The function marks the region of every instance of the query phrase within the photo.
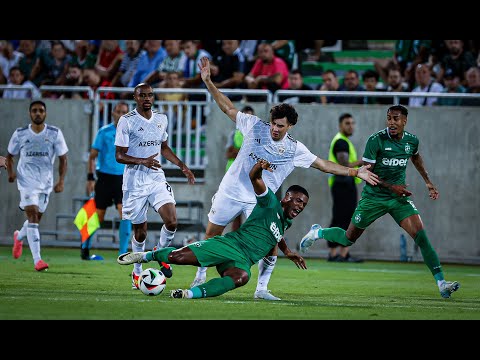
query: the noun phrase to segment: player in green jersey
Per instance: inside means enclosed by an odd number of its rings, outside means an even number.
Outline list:
[[[248,219],[238,230],[204,240],[195,242],[179,249],[169,247],[154,251],[146,252],[128,252],[119,256],[117,260],[119,264],[124,265],[135,263],[146,263],[152,261],[164,262],[177,265],[188,265],[210,267],[215,266],[221,277],[212,279],[205,283],[185,290],[179,289],[171,291],[171,298],[200,298],[217,296],[246,284],[251,276],[250,268],[272,250],[277,244],[282,252],[301,269],[306,269],[305,261],[300,255],[291,251],[288,247],[283,237],[284,233],[292,224],[292,219],[302,212],[309,200],[308,192],[302,187],[298,185],[290,186],[280,203],[272,190],[267,187],[262,178],[263,170],[272,171],[270,163],[261,158],[252,168],[249,174],[257,199],[257,203]]]
[[[412,237],[421,250],[424,261],[436,280],[442,297],[447,298],[461,286],[457,281],[449,282],[445,281],[441,265],[437,254],[429,241],[417,208],[409,197],[412,193],[407,188],[405,181],[407,163],[410,158],[415,167],[425,181],[431,200],[437,200],[440,194],[430,179],[418,149],[419,141],[416,136],[403,130],[407,123],[408,109],[401,105],[393,105],[387,111],[387,128],[371,135],[367,142],[362,160],[366,163],[372,164],[373,172],[381,179],[377,187],[366,183],[362,192],[362,196],[352,217],[347,231],[336,227],[322,229],[320,225],[314,224],[300,242],[300,251],[305,252],[317,239],[324,239],[346,246],[352,245],[362,234],[369,225],[388,212],[397,223],[401,227]]]

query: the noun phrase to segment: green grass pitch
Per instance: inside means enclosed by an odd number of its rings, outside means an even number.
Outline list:
[[[48,271],[39,273],[34,270],[29,248],[25,246],[22,257],[16,260],[12,258],[11,247],[0,246],[0,271],[2,278],[0,285],[0,319],[198,319],[437,319],[480,319],[480,266],[444,265],[445,279],[459,281],[462,287],[449,299],[443,299],[427,267],[422,263],[402,263],[369,261],[359,264],[329,263],[324,259],[306,258],[308,270],[299,270],[289,259],[279,258],[269,286],[273,294],[280,297],[283,301],[271,302],[253,299],[258,272],[256,266],[252,267],[252,278],[247,285],[215,298],[190,300],[169,298],[169,290],[177,288],[187,288],[193,279],[196,268],[191,266],[174,266],[172,279],[167,279],[167,286],[164,292],[158,296],[150,297],[131,289],[130,273],[133,266],[121,266],[116,263],[117,250],[91,250],[105,257],[105,261],[81,261],[79,249],[42,248],[42,257],[51,266]],[[208,269],[208,278],[219,276],[214,269]],[[148,267],[158,267],[156,262],[143,264],[144,269]]]

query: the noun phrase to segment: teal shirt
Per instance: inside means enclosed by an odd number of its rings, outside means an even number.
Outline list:
[[[115,144],[116,128],[113,122],[109,124],[102,127],[98,132],[92,147],[99,152],[96,166],[96,170],[106,174],[115,175],[123,175],[125,165],[117,162],[115,156],[116,148]]]
[[[383,180],[391,184],[405,184],[406,170],[408,161],[411,156],[418,153],[419,142],[418,138],[414,135],[405,131],[403,137],[398,141],[391,138],[388,132],[388,127],[370,136],[367,142],[362,160],[372,164],[373,172],[379,176]],[[373,186],[366,183],[362,193],[362,197],[375,198],[385,200],[399,197],[391,191],[381,186]]]
[[[224,236],[235,241],[238,246],[253,263],[257,262],[265,256],[282,238],[285,232],[292,225],[292,220],[287,218],[284,214],[282,206],[271,189],[268,189],[268,193],[261,197],[257,196],[257,203],[252,212],[244,224],[236,231],[228,233]]]

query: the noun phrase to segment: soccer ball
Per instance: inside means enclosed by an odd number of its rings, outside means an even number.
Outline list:
[[[162,293],[166,286],[166,279],[163,273],[159,269],[153,268],[149,268],[142,271],[139,277],[139,288],[145,295],[154,296],[158,295]]]

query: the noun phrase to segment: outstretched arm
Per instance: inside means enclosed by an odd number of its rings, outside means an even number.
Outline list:
[[[424,180],[429,191],[429,197],[433,200],[434,200],[438,199],[439,195],[439,193],[437,189],[433,184],[430,179],[427,171],[425,168],[424,164],[423,159],[419,153],[416,154],[411,157],[412,161],[413,164]]]
[[[330,173],[335,175],[350,176],[355,176],[360,178],[372,185],[377,185],[378,181],[378,176],[368,170],[371,166],[370,164],[364,165],[357,169],[346,167],[328,160],[320,159],[322,158],[317,157],[315,161],[310,166],[323,172]]]
[[[210,63],[208,57],[202,57],[199,66],[201,73],[201,77],[207,88],[210,93],[221,110],[234,122],[236,122],[236,117],[238,110],[234,106],[230,99],[219,91],[212,81],[210,77]]]
[[[294,262],[298,269],[307,269],[307,267],[305,261],[303,257],[296,253],[291,251],[288,247],[284,238],[282,238],[282,239],[278,244],[279,249],[282,251],[287,258]]]
[[[266,185],[262,178],[262,174],[263,170],[267,170],[273,173],[273,171],[270,167],[270,163],[266,160],[260,159],[252,168],[249,174],[254,190],[257,195],[261,195],[265,193],[267,189]]]
[[[161,153],[163,157],[179,167],[187,178],[189,184],[194,184],[195,182],[195,178],[193,174],[189,168],[178,158],[169,146],[168,147],[167,141],[163,141],[161,147]]]

